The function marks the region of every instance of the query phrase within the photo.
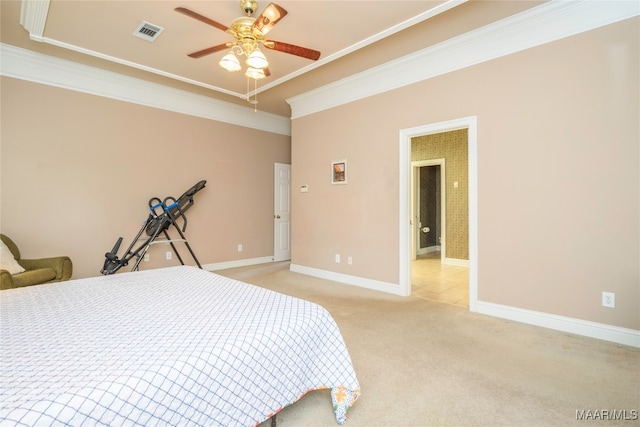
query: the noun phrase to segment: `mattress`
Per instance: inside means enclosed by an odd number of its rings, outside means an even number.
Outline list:
[[[0,291],[1,324],[0,337],[0,425],[38,426],[43,425],[95,425],[252,426],[263,422],[310,391],[329,388],[337,423],[345,423],[347,411],[360,396],[360,387],[344,340],[332,316],[320,305],[187,266],[126,273]]]

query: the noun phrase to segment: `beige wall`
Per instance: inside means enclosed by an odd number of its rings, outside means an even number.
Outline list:
[[[1,103],[1,229],[17,241],[26,257],[66,253],[74,259],[77,277],[97,275],[105,254],[119,235],[128,243],[147,215],[147,200],[153,196],[177,196],[201,178],[209,182],[188,214],[187,234],[203,264],[272,255],[273,162],[292,163],[292,263],[397,284],[399,276],[399,130],[473,115],[478,117],[479,300],[640,330],[639,217],[640,172],[638,76],[639,22],[636,18],[353,103],[294,120],[292,148],[287,137],[3,77]],[[331,185],[330,161],[348,158],[348,185]],[[615,310],[600,307],[600,292],[616,292]],[[353,265],[334,263],[334,253],[353,257]],[[153,253],[151,266],[166,265],[160,253]],[[298,192],[302,184],[309,185],[309,193]],[[244,252],[237,253],[237,243],[244,245]]]
[[[74,261],[74,278],[99,275],[105,252],[109,251],[119,236],[124,238],[122,251],[132,240],[149,213],[148,200],[152,197],[177,197],[199,180],[207,180],[207,187],[196,195],[194,204],[187,213],[186,235],[202,264],[273,256],[273,171],[275,162],[290,163],[290,137],[284,136],[90,95],[3,77],[1,103],[1,230],[17,242],[25,258],[67,253]],[[142,265],[142,269],[177,264],[164,260],[165,245],[154,245],[150,253],[151,263]],[[178,250],[188,264],[194,264],[185,247],[178,245]],[[243,243],[243,252],[238,253],[236,246]]]
[[[478,116],[478,300],[640,330],[639,217],[640,171],[639,130],[639,21],[638,17],[406,87],[294,120],[292,126],[292,264],[392,283],[399,281],[399,130],[471,116]],[[329,176],[330,161],[347,158],[349,167],[348,185],[331,186]],[[601,291],[616,292],[616,309],[601,308]],[[334,253],[353,257],[353,265],[333,262]],[[297,189],[306,183],[310,192],[301,194]]]

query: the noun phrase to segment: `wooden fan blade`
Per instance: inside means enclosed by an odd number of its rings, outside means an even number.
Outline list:
[[[266,48],[290,54],[313,60],[319,59],[321,52],[315,50],[294,45],[282,42],[275,41],[271,40],[266,40],[268,41],[263,42],[263,46]]]
[[[263,71],[265,75],[265,77],[269,77],[271,74],[271,73],[268,67],[266,68],[264,68]]]
[[[199,58],[228,48],[228,44],[224,43],[216,46],[211,47],[195,52],[188,54],[189,57],[194,58]]]
[[[197,13],[183,7],[178,7],[174,9],[174,10],[185,15],[209,25],[210,25],[223,31],[226,31],[230,28],[213,20]]]
[[[274,3],[270,3],[256,19],[253,24],[252,27],[260,31],[264,35],[268,33],[278,21],[282,19],[288,12],[280,6]]]

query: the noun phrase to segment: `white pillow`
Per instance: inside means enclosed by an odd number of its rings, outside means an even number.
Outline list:
[[[10,250],[5,244],[4,242],[0,240],[0,268],[9,271],[10,274],[15,274],[20,273],[26,270],[14,259],[13,255]]]

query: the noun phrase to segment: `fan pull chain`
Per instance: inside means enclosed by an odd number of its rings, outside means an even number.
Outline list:
[[[257,95],[258,95],[257,88],[257,80],[254,80],[254,112],[257,112],[257,102],[258,104]]]
[[[258,104],[257,97],[257,81],[258,80],[254,79],[254,98],[252,101],[250,94],[250,77],[247,77],[247,87],[246,91],[247,95],[246,98],[247,102],[254,105],[254,112],[257,112],[257,102]]]

